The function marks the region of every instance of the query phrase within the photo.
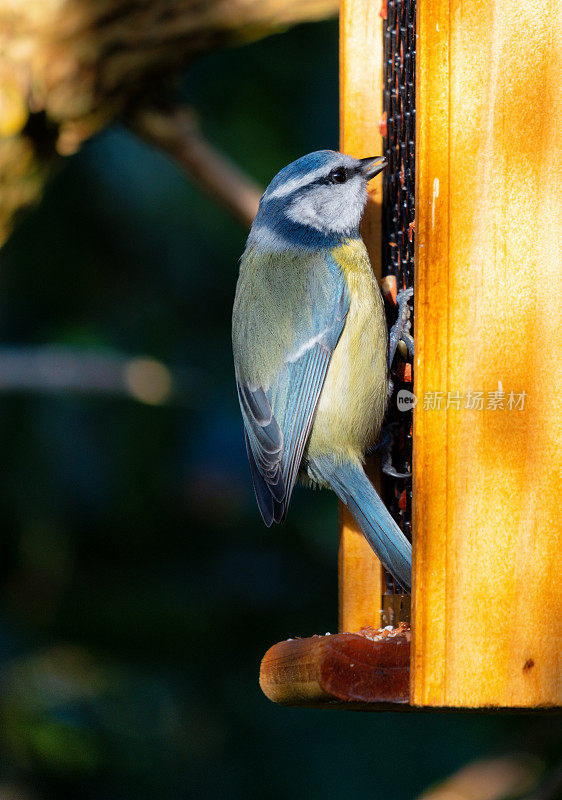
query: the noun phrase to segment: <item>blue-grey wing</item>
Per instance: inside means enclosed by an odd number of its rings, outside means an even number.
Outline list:
[[[244,423],[247,452],[258,505],[266,525],[281,521],[285,518],[332,354],[342,333],[349,306],[349,297],[344,278],[336,264],[324,259],[300,265],[299,279],[289,271],[284,293],[279,291],[284,275],[265,273],[276,280],[243,280],[242,272],[238,288],[233,327],[234,349],[238,392]],[[251,300],[246,303],[245,293]]]
[[[283,434],[274,416],[269,402],[261,386],[250,387],[244,382],[237,381],[238,395],[244,423],[246,447],[257,501],[265,524],[269,527],[273,521],[279,522],[282,516],[282,508],[285,497],[285,487],[281,466],[284,442]]]

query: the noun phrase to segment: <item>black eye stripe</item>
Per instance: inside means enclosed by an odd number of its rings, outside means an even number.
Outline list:
[[[331,185],[335,183],[342,183],[346,182],[355,176],[361,170],[347,167],[336,167],[329,174],[315,179],[304,187],[305,189],[310,186],[315,185]],[[342,181],[334,180],[334,173],[341,171],[345,173],[345,179]]]
[[[333,183],[340,184],[344,183],[348,180],[349,174],[345,167],[337,167],[331,171],[328,177],[329,181]]]

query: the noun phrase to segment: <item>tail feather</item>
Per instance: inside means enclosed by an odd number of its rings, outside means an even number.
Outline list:
[[[405,589],[411,590],[411,572],[412,554],[411,545],[390,514],[383,502],[370,482],[360,464],[348,462],[338,466],[329,459],[319,459],[309,464],[310,470],[328,484],[339,498],[347,507],[370,545],[384,566]]]

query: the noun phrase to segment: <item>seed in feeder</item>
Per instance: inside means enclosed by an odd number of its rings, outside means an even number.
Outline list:
[[[385,299],[393,305],[396,305],[397,301],[397,283],[395,275],[388,275],[383,278],[381,284],[381,288]]]

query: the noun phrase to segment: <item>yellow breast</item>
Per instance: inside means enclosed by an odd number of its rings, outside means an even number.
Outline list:
[[[387,333],[382,296],[375,280],[365,246],[361,240],[352,240],[334,251],[334,256],[346,280],[350,298],[350,306],[343,332],[331,360],[321,395],[308,446],[308,456],[335,455],[338,460],[361,459],[365,451],[375,440],[381,425],[385,407],[387,384]]]

